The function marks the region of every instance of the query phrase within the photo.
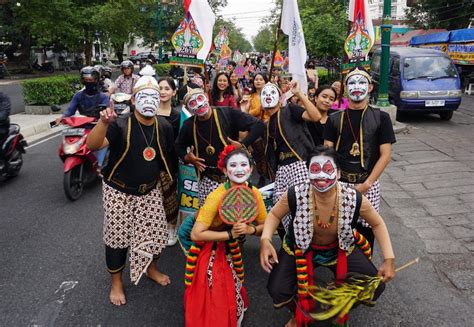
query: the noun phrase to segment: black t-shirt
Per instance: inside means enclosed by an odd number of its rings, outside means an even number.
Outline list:
[[[179,133],[180,123],[180,112],[178,109],[174,108],[172,108],[172,109],[169,116],[161,116],[163,117],[170,123],[173,129],[174,135],[174,139],[175,141]]]
[[[359,133],[360,127],[360,123],[363,110],[345,109],[347,110],[344,114],[344,118],[341,139],[337,153],[340,153],[341,169],[350,173],[361,173],[365,171],[362,167],[360,161],[360,155],[354,156],[349,153],[356,138],[359,142],[360,147],[361,146]],[[380,145],[389,143],[391,144],[396,142],[396,139],[390,117],[387,113],[380,111],[380,127],[377,133],[377,142],[373,143]],[[340,115],[330,115],[324,130],[324,139],[333,142],[335,147],[338,139],[339,131],[334,128],[333,119],[340,119]],[[371,172],[380,156],[379,147],[375,147],[371,156],[367,171]],[[350,125],[348,120],[350,116]],[[352,132],[353,130],[355,137]]]
[[[324,122],[324,124],[318,121],[319,122],[307,122],[308,129],[316,146],[321,145],[324,143],[324,129],[326,124]]]
[[[138,122],[134,115],[131,116],[130,146],[127,154],[114,173],[114,178],[130,187],[135,187],[145,183],[149,183],[158,178],[162,164],[158,145],[155,125],[147,126],[143,125]],[[109,163],[104,169],[104,178],[108,179],[112,170],[125,151],[126,143],[121,129],[117,123],[113,123],[109,125],[106,136],[109,143]],[[147,142],[156,150],[156,157],[151,161],[146,161],[143,156],[144,149],[148,146]],[[140,124],[144,132],[140,131]]]
[[[271,147],[275,153],[278,163],[280,153],[286,153],[291,152],[291,150],[286,143],[283,138],[279,130],[278,125],[278,113],[275,113],[270,117],[268,129],[269,134],[268,143],[269,141],[268,147]],[[291,119],[298,123],[306,123],[302,116],[305,111],[305,109],[297,105],[289,104],[287,109],[290,110],[291,115]]]

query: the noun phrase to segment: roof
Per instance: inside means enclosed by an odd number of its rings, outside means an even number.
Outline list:
[[[430,55],[437,55],[442,54],[447,56],[447,55],[440,51],[425,48],[405,47],[391,47],[390,49],[390,53],[393,54],[397,54],[403,57],[407,56],[414,57],[420,57]],[[380,53],[381,49],[380,48],[375,51],[375,53]]]
[[[410,45],[430,44],[437,43],[446,43],[449,41],[451,32],[447,31],[443,32],[435,33],[430,34],[415,36],[410,40]]]
[[[456,43],[459,42],[473,42],[474,40],[474,29],[461,29],[459,30],[455,30],[451,31],[450,42]]]
[[[427,30],[420,29],[416,30],[413,30],[406,33],[402,35],[393,37],[390,42],[391,46],[401,47],[408,46],[412,37],[420,35],[430,34],[440,32],[444,32],[447,30],[443,29],[431,29]],[[381,41],[382,40],[376,40],[378,41],[374,44],[376,45],[380,45]]]

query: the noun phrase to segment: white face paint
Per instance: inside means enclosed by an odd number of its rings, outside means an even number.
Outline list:
[[[356,102],[360,102],[364,100],[368,96],[369,90],[369,82],[366,76],[360,75],[352,75],[347,81],[347,88],[348,94],[350,99]]]
[[[157,90],[149,89],[145,89],[140,91],[135,94],[135,108],[142,116],[147,117],[153,117],[158,109],[160,104],[160,95]]]
[[[206,115],[210,109],[210,106],[207,98],[205,94],[203,93],[198,93],[191,95],[186,105],[188,109],[193,115],[202,116]]]
[[[337,177],[337,170],[336,165],[333,159],[328,156],[321,155],[312,157],[309,168],[309,177],[311,185],[319,192],[325,192],[327,191],[336,185]]]
[[[271,109],[275,108],[278,104],[280,96],[278,89],[274,84],[267,84],[262,88],[260,96],[261,100],[261,104],[264,109]]]
[[[242,184],[247,181],[250,177],[252,171],[250,163],[248,158],[244,154],[238,153],[231,156],[228,160],[226,166],[226,173],[229,180],[237,184]]]

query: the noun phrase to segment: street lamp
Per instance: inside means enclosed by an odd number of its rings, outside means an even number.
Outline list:
[[[383,14],[382,21],[381,29],[382,33],[381,46],[382,47],[381,54],[381,59],[380,82],[377,103],[377,107],[388,107],[390,104],[388,100],[388,75],[389,71],[390,51],[390,40],[392,27],[391,20],[391,0],[384,0]]]

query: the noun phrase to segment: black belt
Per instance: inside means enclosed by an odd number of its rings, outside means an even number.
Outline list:
[[[111,183],[118,187],[119,190],[123,190],[125,193],[138,195],[142,195],[146,194],[152,190],[153,189],[154,189],[157,184],[158,180],[156,179],[152,181],[149,183],[144,183],[137,186],[132,186],[128,185],[122,181],[114,177],[110,179]]]
[[[366,180],[369,175],[370,174],[366,172],[364,173],[349,173],[342,170],[341,171],[341,181],[351,183],[362,183]]]

